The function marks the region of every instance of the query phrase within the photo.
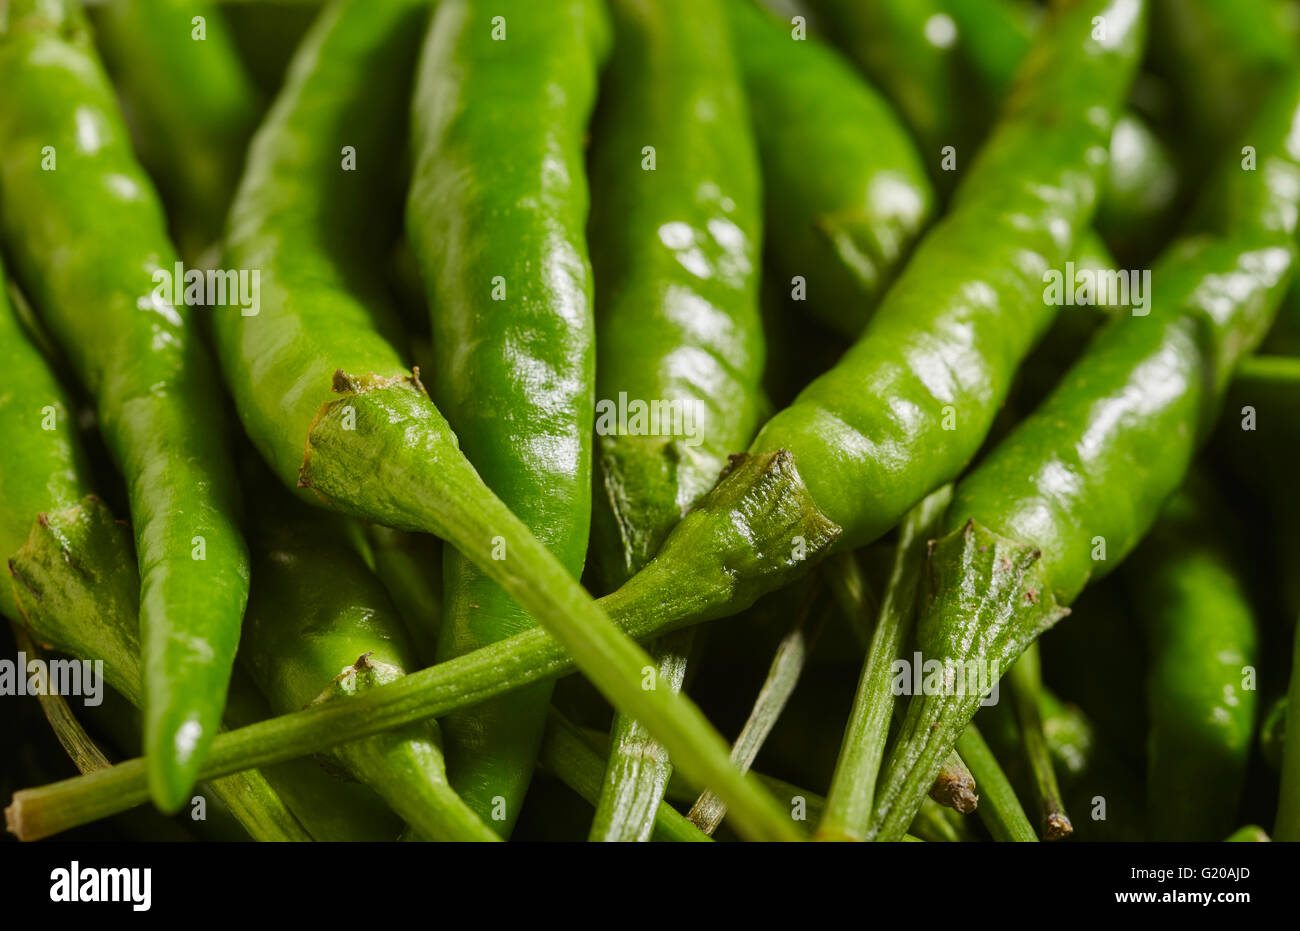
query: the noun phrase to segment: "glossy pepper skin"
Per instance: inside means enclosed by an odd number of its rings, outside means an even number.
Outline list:
[[[434,352],[429,389],[483,480],[575,577],[581,573],[587,546],[591,504],[591,426],[594,418],[595,356],[591,269],[586,245],[587,189],[583,146],[610,35],[605,10],[599,0],[566,0],[556,3],[450,0],[438,6],[422,52],[412,109],[413,180],[407,203],[407,237],[427,284]],[[550,684],[540,684],[445,719],[451,782],[484,819],[507,837],[519,814],[545,727]],[[504,590],[452,548],[444,557],[445,608],[437,659],[448,659],[536,624]],[[508,107],[481,105],[492,100],[511,102]],[[504,19],[500,33],[493,28],[494,16]]]
[[[241,656],[276,713],[287,713],[317,701],[339,700],[404,675],[413,662],[412,650],[396,611],[381,584],[326,516],[263,500],[261,513],[275,517],[259,523],[255,553],[256,581],[250,599]],[[496,835],[458,798],[447,782],[437,723],[429,720],[338,747],[326,758],[378,792],[395,811],[431,840],[496,840]]]
[[[939,0],[807,0],[818,28],[847,54],[875,86],[881,90],[905,120],[921,148],[922,159],[938,185],[950,187],[953,174],[941,169],[943,147],[954,146],[960,155],[974,138],[968,114],[974,109],[960,106],[961,74],[955,49],[956,33]]]
[[[222,434],[223,416],[213,370],[194,328],[194,310],[159,299],[155,272],[171,275],[177,260],[154,189],[135,160],[111,85],[100,67],[79,11],[71,5],[24,2],[10,3],[8,29],[0,38],[0,72],[9,100],[0,116],[0,221],[17,277],[95,400],[102,429],[116,463],[127,480],[140,569],[142,630],[145,661],[145,739],[153,798],[166,811],[175,811],[185,800],[220,718],[248,587],[247,554],[234,517],[237,493]],[[111,216],[112,236],[103,236],[104,224]],[[52,158],[55,170],[41,169]]]
[[[8,384],[0,395],[0,435],[5,436],[5,462],[0,474],[0,560],[6,560],[25,543],[39,515],[75,506],[90,493],[85,462],[65,393],[42,353],[17,316],[9,300],[3,267],[0,263],[0,371],[4,372]],[[15,621],[19,617],[8,569],[0,564],[0,614]]]
[[[764,354],[758,298],[762,219],[758,161],[723,0],[669,0],[649,5],[635,0],[611,0],[614,50],[602,87],[602,102],[593,130],[591,157],[593,208],[589,234],[597,288],[598,361],[596,438],[595,549],[603,582],[612,589],[642,567],[681,518],[715,482],[729,456],[751,440],[758,423]],[[664,751],[631,716],[616,713],[610,755],[591,837],[595,840],[648,840],[671,766]],[[688,633],[656,644],[659,686],[680,689],[690,642]],[[647,424],[637,434],[629,403],[681,405],[680,422]],[[619,409],[628,408],[628,430],[620,434]]]
[[[420,38],[430,8],[425,0],[398,0],[382,3],[333,4],[324,8],[295,56],[282,90],[254,138],[227,225],[224,267],[260,270],[262,291],[259,314],[219,313],[212,320],[219,357],[244,428],[281,481],[296,487],[306,436],[322,403],[328,400],[335,370],[396,376],[410,373],[393,344],[398,328],[377,273],[383,246],[382,221],[385,209],[397,210],[400,203],[391,160],[402,150],[401,122],[390,115],[404,112]],[[344,170],[345,146],[355,154],[354,170]]]
[[[0,265],[0,368],[9,380],[0,396],[0,434],[6,438],[4,469],[0,471],[0,565],[0,614],[26,627],[38,642],[77,657],[103,661],[105,680],[138,707],[142,699],[142,673],[137,632],[139,585],[128,532],[92,493],[84,457],[64,391],[49,364],[11,307]],[[211,787],[256,840],[304,840],[309,839],[259,772],[250,770],[235,777],[215,780]]]
[[[960,483],[947,522],[951,532],[933,545],[931,601],[918,626],[918,641],[925,654],[957,660],[978,655],[998,676],[1032,640],[1056,621],[1089,581],[1116,566],[1150,528],[1164,500],[1182,483],[1194,452],[1210,427],[1236,363],[1263,338],[1294,269],[1296,218],[1300,208],[1300,151],[1291,128],[1300,114],[1300,77],[1292,77],[1277,92],[1248,134],[1258,147],[1258,171],[1242,171],[1237,154],[1226,163],[1220,186],[1209,191],[1188,234],[1166,250],[1151,277],[1161,283],[1150,316],[1123,316],[1097,337],[1036,412],[1021,423]],[[936,755],[975,711],[979,695],[956,698],[914,696],[886,774],[888,796],[873,815],[873,834],[896,837]]]
[[[1110,161],[1095,223],[1109,245],[1126,256],[1146,257],[1165,238],[1180,183],[1179,169],[1171,152],[1142,118],[1130,110],[1117,121],[1109,145]],[[984,97],[995,105],[1008,91],[1016,67],[1032,45],[1034,30],[1025,10],[1012,0],[943,0],[943,7],[957,27],[959,53]]]
[[[1051,322],[1057,308],[1042,301],[1043,273],[1071,256],[1095,206],[1110,131],[1141,46],[1143,6],[1138,0],[1073,3],[1029,56],[998,125],[953,197],[952,210],[926,236],[863,334],[836,366],[803,390],[792,405],[769,420],[749,450],[753,455],[785,449],[794,453],[802,477],[822,513],[845,530],[836,545],[851,548],[870,542],[892,527],[909,507],[964,468],[982,441],[1020,361]],[[1104,43],[1090,37],[1092,16],[1106,16],[1111,27]]]
[[[1254,735],[1257,691],[1243,686],[1247,669],[1257,664],[1257,624],[1240,572],[1230,559],[1209,489],[1195,487],[1178,492],[1164,507],[1158,523],[1126,567],[1126,583],[1145,630],[1151,658],[1147,681],[1149,727],[1146,810],[1148,835],[1155,840],[1216,840],[1226,836],[1238,821],[1237,812]]]
[[[696,707],[679,695],[640,689],[640,671],[650,658],[617,630],[572,575],[490,491],[458,448],[458,440],[381,330],[382,299],[369,262],[360,265],[371,231],[355,222],[375,211],[357,209],[385,187],[384,146],[372,153],[370,186],[341,186],[331,153],[352,138],[388,139],[392,129],[383,115],[403,106],[404,80],[391,78],[411,39],[418,41],[424,6],[344,2],[327,8],[300,50],[281,95],[253,145],[229,227],[227,264],[260,269],[265,278],[260,315],[246,318],[228,314],[213,321],[223,369],[246,430],[283,483],[311,488],[319,500],[337,510],[401,530],[433,533],[451,542],[523,604],[614,703],[637,710],[678,755],[678,764],[726,796],[747,836],[783,838],[796,835],[778,807],[730,764],[726,746]],[[507,559],[494,558],[494,537],[505,538]]]
[[[840,56],[816,37],[794,38],[791,24],[768,15],[751,0],[726,0],[762,167],[765,252],[781,290],[794,292],[801,278],[803,295],[793,304],[847,337],[856,337],[901,267],[935,209],[933,190],[913,141],[887,102]]]
[[[173,221],[174,237],[184,258],[194,262],[219,237],[242,165],[244,152],[261,110],[260,94],[246,71],[219,6],[206,0],[112,0],[89,8],[97,42],[124,105],[140,160],[156,181]]]
[[[652,557],[670,529],[716,481],[728,455],[749,442],[756,428],[764,353],[757,295],[762,226],[757,159],[723,6],[714,0],[699,5],[699,15],[681,0],[652,6],[627,0],[611,2],[616,40],[593,133],[591,160],[593,208],[589,235],[597,284],[598,365],[597,397],[604,408],[596,423],[598,557],[604,580],[614,587]],[[681,402],[685,416],[680,424],[646,424],[637,434],[629,407],[627,431],[608,412],[625,394],[627,403]]]

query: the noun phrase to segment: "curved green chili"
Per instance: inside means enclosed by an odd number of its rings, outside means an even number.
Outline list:
[[[850,338],[857,336],[898,272],[933,212],[935,195],[914,145],[888,104],[819,38],[803,36],[757,8],[753,0],[726,0],[762,167],[765,252],[779,286],[818,320]]]
[[[219,237],[240,171],[244,151],[261,109],[259,95],[243,65],[218,5],[208,0],[113,0],[89,7],[98,45],[122,100],[140,159],[157,183],[174,219],[173,226],[180,253],[193,262]]]
[[[609,36],[605,12],[598,0],[538,4],[530,0],[448,0],[439,5],[423,51],[413,104],[414,175],[405,213],[408,238],[427,285],[434,346],[430,392],[461,441],[461,448],[487,484],[576,578],[586,553],[591,503],[590,463],[595,371],[591,273],[584,232],[587,204],[583,146]],[[450,779],[470,807],[507,837],[519,814],[543,732],[551,686],[543,683],[445,718]],[[503,589],[456,550],[445,550],[445,618],[436,658],[449,659],[536,623]],[[508,113],[510,145],[502,145],[502,118]],[[491,100],[510,101],[509,107],[480,105]]]
[[[910,127],[921,148],[924,162],[940,186],[950,188],[953,175],[942,167],[946,146],[963,153],[968,142],[974,142],[972,120],[977,108],[963,106],[960,98],[962,80],[956,51],[957,29],[939,0],[807,0],[819,28],[851,58],[874,85],[886,95]]]
[[[339,700],[404,675],[412,660],[410,644],[382,585],[341,537],[330,538],[337,531],[319,516],[281,513],[263,503],[254,552],[256,579],[250,597],[240,654],[276,712],[290,711],[318,701]],[[334,748],[328,758],[377,791],[402,818],[424,835],[436,840],[497,840],[497,836],[455,793],[447,781],[437,723],[429,720]]]
[[[1110,160],[1095,223],[1108,243],[1127,257],[1149,255],[1155,244],[1162,241],[1174,208],[1180,180],[1178,168],[1171,153],[1143,119],[1129,111],[1116,121],[1109,145]],[[943,0],[943,7],[956,24],[959,52],[987,99],[994,103],[1001,101],[1009,90],[1015,67],[1032,46],[1032,24],[1012,0]]]
[[[764,356],[758,301],[761,205],[757,161],[723,0],[665,0],[650,7],[632,0],[610,2],[615,44],[593,133],[591,161],[593,206],[590,228],[599,325],[596,436],[595,550],[606,586],[614,588],[650,560],[669,531],[715,482],[729,454],[747,444],[757,427]],[[664,750],[632,716],[615,714],[609,760],[590,837],[605,840],[648,840],[671,765]],[[693,635],[688,631],[655,644],[656,687],[680,690]]]
[[[1178,493],[1163,509],[1160,520],[1126,567],[1126,581],[1139,616],[1143,619],[1151,658],[1148,679],[1147,801],[1148,829],[1153,840],[1218,840],[1229,833],[1235,823],[1254,732],[1257,691],[1245,681],[1256,661],[1256,622],[1244,586],[1221,541],[1220,520],[1211,520],[1205,489]]]
[[[80,11],[70,4],[23,1],[9,3],[7,28],[0,36],[0,76],[10,100],[0,114],[0,223],[19,279],[95,400],[104,435],[128,486],[140,569],[141,627],[145,657],[145,730],[152,794],[161,808],[173,812],[184,802],[221,716],[248,585],[247,555],[234,518],[236,490],[223,437],[223,412],[211,367],[195,331],[192,312],[161,288],[178,264],[154,190],[136,162],[111,87],[96,58]],[[103,217],[112,216],[113,236],[101,236]]]
[[[1296,216],[1300,205],[1300,149],[1289,137],[1300,112],[1300,75],[1280,89],[1250,132],[1260,151],[1259,171],[1242,171],[1234,152],[1218,189],[1208,192],[1197,227],[1167,250],[1152,275],[1163,284],[1151,316],[1122,316],[1096,339],[1040,408],[997,446],[959,486],[946,522],[951,532],[936,543],[931,555],[932,597],[918,627],[918,642],[924,654],[958,663],[979,662],[995,679],[1036,637],[1059,619],[1089,580],[1118,564],[1147,531],[1164,499],[1180,485],[1196,447],[1206,435],[1237,361],[1263,338],[1294,269]],[[873,819],[872,834],[895,838],[905,827],[938,764],[982,698],[974,689],[957,696],[915,696],[890,760]]]
[[[802,571],[841,534],[817,506],[847,522],[856,540],[869,539],[886,528],[921,495],[960,468],[978,446],[1015,363],[1031,341],[1026,318],[1003,319],[996,311],[1003,300],[1046,322],[1052,313],[1040,303],[1042,271],[1071,252],[1049,232],[1062,227],[1077,234],[1095,196],[1109,124],[1095,117],[1116,112],[1140,43],[1142,4],[1120,0],[1075,5],[1027,64],[1024,92],[968,178],[969,191],[958,196],[953,216],[935,229],[855,349],[865,370],[886,369],[890,377],[868,380],[855,364],[836,366],[850,396],[834,398],[828,412],[879,396],[915,398],[920,408],[899,407],[891,441],[852,442],[832,452],[816,439],[817,404],[785,412],[809,423],[806,460],[821,475],[815,499],[800,479],[791,452],[762,453],[737,461],[712,493],[671,534],[663,553],[602,604],[631,636],[641,637],[733,612]],[[314,750],[323,740],[336,742],[473,702],[569,668],[562,646],[541,631],[528,631],[384,687],[344,707],[296,713],[222,741],[212,772]],[[431,505],[393,457],[409,458],[409,447],[367,442],[360,468],[334,468],[333,487],[354,496],[388,490],[383,519],[413,528],[427,524]],[[365,438],[361,417],[414,426],[427,416],[418,395],[394,383],[378,398],[373,384],[342,381],[347,397],[331,408],[329,430],[314,432],[313,445]],[[87,806],[119,803],[103,794],[132,784],[133,769],[117,767],[112,777],[40,790],[43,798],[72,796]],[[1049,202],[1024,211],[1043,220],[1003,242],[986,231],[1007,209],[1007,189]],[[1111,24],[1105,43],[1090,39],[1091,17],[1105,14]],[[1032,269],[1015,262],[1029,243],[1048,255]],[[290,449],[299,434],[292,428],[268,427]],[[959,397],[945,380],[955,372],[971,378]],[[455,463],[444,444],[420,454]],[[963,402],[952,407],[952,431],[942,430],[947,400]],[[906,366],[895,359],[899,346],[915,346]],[[347,408],[356,416],[356,431],[340,429]],[[894,383],[913,386],[905,392],[883,387]],[[471,483],[460,497],[476,496]]]
[[[365,263],[368,230],[355,221],[355,204],[373,197],[391,173],[383,160],[395,128],[387,118],[403,95],[426,7],[410,0],[401,4],[338,3],[326,9],[296,57],[288,82],[255,140],[230,220],[226,260],[236,267],[257,269],[269,279],[258,316],[215,315],[214,326],[224,371],[245,428],[283,483],[311,488],[329,507],[402,530],[431,532],[447,540],[495,581],[561,642],[587,675],[617,706],[636,713],[677,754],[679,763],[695,779],[720,791],[748,835],[793,839],[794,830],[765,794],[730,765],[726,745],[690,701],[665,690],[641,690],[641,671],[650,657],[620,633],[565,568],[490,491],[458,448],[454,434],[374,320],[383,307],[372,264]],[[365,165],[371,184],[340,171],[335,153],[352,140],[358,169]],[[369,695],[340,704],[355,708]]]

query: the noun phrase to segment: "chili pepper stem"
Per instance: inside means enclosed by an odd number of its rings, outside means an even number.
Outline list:
[[[806,594],[804,605],[792,628],[778,644],[766,678],[747,719],[732,748],[732,761],[743,771],[748,771],[787,704],[799,680],[808,656],[820,633],[824,617],[819,604],[819,592],[814,588]],[[687,814],[688,819],[706,834],[712,835],[726,815],[726,805],[709,789],[701,794]]]
[[[827,808],[817,834],[823,839],[863,839],[868,826],[895,698],[891,685],[894,663],[911,633],[916,609],[916,599],[925,559],[926,544],[951,500],[952,486],[947,484],[917,505],[904,519],[885,596],[871,640],[827,800]]]
[[[661,800],[672,771],[672,762],[663,748],[634,717],[618,711],[611,732],[609,763],[604,776],[605,787],[596,801],[596,811],[588,837],[593,841],[649,841],[652,829],[658,829],[656,812],[662,808]],[[695,636],[693,627],[671,633],[657,641],[653,650],[657,681],[677,691],[681,688]]]
[[[911,697],[897,740],[886,762],[867,837],[882,840],[897,840],[907,827],[949,751],[1001,673],[1037,637],[1069,611],[1059,607],[1043,576],[1038,550],[990,531],[971,519],[963,527],[935,541],[930,548],[931,599],[918,624],[917,639],[923,657],[943,663],[946,670],[962,673],[962,681],[952,694],[927,694],[927,689]]]
[[[600,793],[604,762],[579,729],[552,706],[549,711],[546,731],[541,750],[541,764],[589,803],[596,804]],[[670,805],[659,802],[659,796],[655,796],[656,806],[652,819],[652,835],[656,840],[682,842],[710,842],[711,838],[702,832]]]
[[[729,613],[731,598],[754,600],[768,588],[753,579],[767,573],[773,588],[786,584],[838,537],[839,529],[811,505],[789,452],[737,457],[725,478],[695,511],[685,517],[665,543],[665,552],[621,588],[599,602],[629,636],[641,639]],[[532,629],[341,702],[319,705],[217,736],[200,775],[206,778],[291,759],[475,703],[529,683],[555,677],[572,669],[574,663],[556,637],[541,629]],[[30,827],[25,837],[44,837],[120,811],[144,801],[143,768],[131,760],[103,772],[15,793],[13,805]],[[412,500],[392,493],[399,483],[416,484],[381,472],[382,449],[368,459],[362,440],[358,473],[392,501]],[[470,471],[461,488],[451,488],[449,477],[440,498],[475,502],[486,493]],[[800,536],[808,554],[803,562],[793,559],[789,548],[755,547],[751,541],[779,540],[785,543]],[[389,504],[385,513],[386,522],[415,529],[418,518]],[[717,552],[720,565],[705,565],[693,555],[683,570],[680,560],[695,552]],[[415,474],[427,474],[433,454],[425,452]],[[431,406],[406,399],[406,404],[431,417]],[[329,462],[317,449],[311,460],[312,470]],[[409,413],[391,412],[394,424],[410,420]],[[533,604],[543,604],[547,618],[556,610],[531,594]],[[339,483],[346,487],[351,469],[340,469]],[[419,498],[428,495],[428,487],[416,487]],[[578,587],[565,573],[563,585]],[[585,596],[575,593],[580,607]]]
[[[445,765],[436,730],[425,721],[348,743],[334,749],[332,755],[351,775],[370,786],[423,838],[442,841],[497,841],[501,839],[460,798],[446,780]],[[322,702],[342,700],[403,676],[400,669],[374,659],[368,652],[340,674],[315,701]]]
[[[725,743],[696,707],[683,697],[664,690],[641,688],[641,670],[652,663],[648,654],[619,631],[585,591],[519,520],[491,493],[459,451],[453,435],[418,383],[418,371],[413,378],[352,377],[339,371],[333,386],[346,396],[323,406],[309,433],[299,484],[312,488],[335,507],[400,529],[429,532],[444,538],[505,589],[550,632],[615,706],[635,714],[663,742],[687,776],[719,792],[735,813],[738,830],[753,839],[798,840],[798,832],[771,799],[731,765]],[[425,478],[433,472],[439,485],[432,489]]]
[[[1010,669],[1007,676],[1016,717],[1019,724],[1023,747],[1030,766],[1041,812],[1041,836],[1046,840],[1059,840],[1073,833],[1073,826],[1067,814],[1043,729],[1043,724],[1038,705],[1038,697],[1041,686],[1041,670],[1037,645],[1032,643]]]
[[[984,794],[985,804],[978,809],[981,819],[996,841],[1013,842],[1036,842],[1038,839],[1010,783],[997,760],[973,724],[964,729],[957,743],[957,747],[975,773]]]

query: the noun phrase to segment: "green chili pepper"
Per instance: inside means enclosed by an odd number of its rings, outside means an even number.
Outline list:
[[[934,195],[915,147],[887,103],[829,48],[815,37],[806,37],[756,8],[752,0],[727,0],[762,168],[766,252],[781,290],[790,292],[817,320],[852,338],[858,335],[932,216]],[[699,26],[673,33],[674,37],[699,31]]]
[[[1237,139],[1249,121],[1260,98],[1293,68],[1296,54],[1295,31],[1286,26],[1283,5],[1269,0],[1157,0],[1153,5],[1153,27],[1163,39],[1152,47],[1154,65],[1175,84],[1183,124],[1188,127],[1191,143],[1186,148],[1210,168],[1214,164],[1205,157],[1217,151],[1222,139]]]
[[[215,315],[214,327],[224,370],[245,428],[283,483],[308,487],[334,509],[406,531],[431,532],[451,542],[558,639],[596,685],[619,707],[637,714],[669,746],[692,777],[720,792],[749,836],[795,837],[794,830],[765,794],[731,767],[725,744],[690,701],[665,690],[642,690],[640,672],[650,658],[616,629],[567,570],[489,490],[461,452],[450,428],[374,321],[380,302],[373,264],[364,263],[367,230],[352,222],[355,203],[374,199],[375,188],[337,171],[334,153],[349,140],[363,143],[356,155],[382,190],[392,128],[386,118],[400,98],[425,7],[413,1],[398,5],[345,2],[328,7],[297,55],[289,80],[254,143],[230,221],[227,259],[234,267],[257,269],[270,278],[258,316]],[[367,695],[341,704],[355,708]],[[346,196],[330,198],[342,184]]]
[[[218,238],[239,174],[244,151],[260,112],[259,94],[243,66],[218,5],[207,0],[113,0],[90,7],[96,39],[123,103],[141,161],[156,181],[171,212],[180,253],[192,262]]]
[[[790,451],[765,452],[763,444],[790,445],[774,434],[733,466],[718,485],[667,539],[664,552],[601,604],[629,635],[638,638],[735,612],[802,571],[841,534],[820,510],[840,516],[858,542],[879,534],[926,491],[958,471],[978,445],[1015,364],[1031,342],[1026,319],[1004,320],[994,311],[1003,300],[1047,321],[1051,310],[1040,308],[1041,272],[1071,252],[1049,232],[1083,227],[1104,159],[1096,157],[1110,130],[1102,116],[1116,111],[1140,44],[1142,4],[1094,2],[1073,6],[1026,65],[1025,89],[968,179],[951,217],[933,231],[854,350],[832,374],[848,394],[795,406],[784,417],[808,424],[797,447],[819,474],[815,499],[800,478]],[[528,631],[384,687],[343,707],[300,712],[222,739],[209,774],[290,757],[474,702],[571,668],[560,644],[539,631]],[[430,502],[427,486],[403,473],[411,457],[457,462],[445,445],[376,444],[370,431],[380,422],[415,428],[431,417],[419,395],[400,382],[344,381],[347,397],[328,408],[312,437],[312,446],[357,457],[345,468],[330,462],[329,488],[354,500],[383,490],[388,497],[371,515],[411,530],[429,523],[432,505],[478,499],[474,483]],[[928,413],[918,421],[900,409],[893,433],[870,442],[864,436],[830,450],[815,436],[818,429],[874,397],[914,397]],[[129,802],[136,772],[128,765],[91,783],[71,781],[23,797],[45,801],[76,798],[80,814]],[[278,461],[292,462],[298,429],[245,418],[254,435],[277,438]],[[237,394],[257,400],[239,354],[230,353],[226,364]],[[994,218],[1024,212],[1043,218],[1031,228],[1007,220],[1007,239],[987,235]],[[1018,210],[1007,201],[1007,189],[1050,202]],[[1110,26],[1105,43],[1090,39],[1093,15],[1105,15]],[[1030,242],[1044,259],[1031,270],[1016,260]],[[335,347],[318,348],[317,369],[327,369]],[[315,336],[318,328],[300,327],[289,317],[294,337]],[[953,432],[941,429],[948,400],[953,403]],[[986,284],[990,268],[1018,273]],[[399,371],[396,360],[359,369]],[[485,541],[494,522],[475,514]],[[1027,184],[1029,169],[1043,172],[1042,185]],[[360,335],[348,333],[337,352],[357,344]],[[577,653],[584,647],[565,633],[564,646]],[[278,401],[286,392],[268,383],[266,392]],[[962,372],[965,388],[942,380]],[[356,430],[341,429],[350,409]],[[899,346],[915,346],[899,365]],[[887,375],[866,380],[864,373],[883,369]],[[486,543],[477,552],[490,568]],[[553,631],[569,618],[550,618]],[[269,342],[250,339],[250,351]]]
[[[925,163],[941,187],[951,187],[952,174],[942,168],[943,148],[951,146],[959,152],[974,139],[971,122],[977,108],[963,107],[960,102],[961,75],[955,50],[957,35],[956,27],[939,0],[809,0],[808,4],[821,30],[837,44],[890,100],[909,125],[922,150]]]
[[[431,393],[484,481],[576,578],[586,553],[591,503],[590,467],[595,361],[590,269],[585,238],[587,197],[583,141],[609,39],[605,10],[597,0],[539,4],[530,0],[449,0],[439,5],[422,54],[413,106],[414,175],[407,205],[407,236],[427,283],[434,347]],[[507,837],[519,813],[543,733],[551,685],[543,683],[445,719],[451,782],[474,810]],[[536,623],[499,585],[450,548],[445,553],[445,613],[437,659],[450,659]],[[509,112],[510,145],[502,145],[502,117]],[[510,100],[509,109],[480,103]]]
[[[20,281],[94,397],[107,443],[127,480],[140,569],[141,626],[145,656],[145,732],[152,793],[160,808],[174,812],[185,800],[221,715],[248,585],[247,555],[234,518],[236,491],[223,440],[222,409],[211,368],[181,299],[160,292],[159,274],[172,276],[176,260],[153,189],[134,159],[111,88],[97,60],[79,9],[69,3],[10,2],[7,28],[0,35],[0,77],[11,101],[0,114],[0,223]],[[105,216],[112,216],[113,236],[102,235]]]
[[[84,457],[64,391],[32,338],[18,319],[8,299],[3,267],[0,263],[0,368],[11,382],[0,396],[0,434],[6,438],[5,468],[0,473],[0,558],[7,559],[25,544],[39,516],[79,506],[90,493]],[[0,582],[0,614],[16,620],[19,616],[13,588],[7,577]],[[119,534],[109,533],[109,548],[92,547],[90,553],[111,555]]]
[[[131,561],[129,533],[90,492],[82,450],[62,388],[8,303],[0,267],[0,366],[12,380],[0,397],[0,433],[7,438],[5,469],[0,474],[0,552],[6,559],[7,580],[0,586],[0,613],[20,622],[41,642],[78,658],[102,660],[105,679],[138,707],[141,700],[141,672],[137,634],[139,582]],[[253,838],[270,840],[308,839],[260,774],[254,771],[215,781],[211,789],[238,816]]]
[[[1162,241],[1168,229],[1179,188],[1179,170],[1170,151],[1143,119],[1129,111],[1116,122],[1109,145],[1110,157],[1105,185],[1095,222],[1108,243],[1128,258],[1140,260]],[[959,51],[985,96],[993,104],[1005,99],[1016,66],[1032,45],[1033,28],[1024,11],[1008,0],[943,0],[944,9],[956,25]]]
[[[1270,838],[1263,828],[1256,825],[1245,825],[1235,831],[1224,839],[1228,842],[1269,842]]]
[[[947,521],[951,533],[937,541],[931,554],[932,595],[917,632],[923,654],[957,663],[979,661],[995,678],[1040,634],[1061,617],[1088,581],[1118,564],[1150,527],[1163,500],[1180,484],[1196,448],[1207,433],[1237,361],[1262,339],[1294,269],[1296,209],[1300,204],[1300,150],[1287,138],[1300,111],[1300,76],[1282,86],[1250,133],[1259,146],[1260,170],[1243,172],[1233,156],[1218,190],[1210,191],[1192,233],[1169,248],[1152,275],[1163,284],[1151,316],[1124,316],[1097,338],[1040,408],[1024,421],[959,485]],[[895,838],[907,824],[939,761],[975,710],[982,695],[973,688],[960,696],[913,696],[901,736],[890,757],[873,818],[873,835]]]
[[[412,662],[411,648],[391,603],[378,580],[325,519],[281,510],[262,501],[254,558],[257,581],[250,596],[241,654],[275,711],[283,713],[317,701],[341,700],[403,675]],[[436,840],[497,840],[497,836],[455,793],[446,779],[437,723],[428,720],[336,748],[328,758],[377,791],[401,817],[421,833]]]
[[[1257,692],[1249,683],[1256,660],[1256,622],[1244,586],[1222,543],[1222,523],[1205,488],[1176,494],[1165,507],[1158,524],[1126,568],[1126,580],[1139,616],[1143,619],[1152,659],[1147,685],[1149,719],[1147,785],[1148,829],[1155,840],[1216,840],[1228,834],[1236,820],[1254,729]]]
[[[614,588],[651,558],[669,531],[714,483],[731,453],[749,443],[757,426],[764,355],[758,301],[761,224],[757,160],[723,0],[667,0],[649,7],[634,0],[613,0],[614,53],[604,81],[591,154],[593,205],[590,229],[600,331],[597,371],[595,549],[605,583]],[[633,717],[616,713],[612,730],[611,753],[590,837],[607,840],[648,840],[671,765],[666,752]],[[686,631],[654,645],[655,686],[680,690],[692,637]]]
[[[1093,206],[1110,126],[1105,117],[1117,110],[1140,45],[1141,3],[1073,5],[1026,65],[1023,88],[956,197],[953,211],[930,232],[853,349],[764,427],[743,460],[723,480],[716,495],[683,520],[655,560],[625,586],[628,601],[651,586],[679,588],[687,577],[700,616],[734,613],[779,580],[737,570],[728,564],[758,554],[789,572],[801,569],[835,540],[838,547],[857,547],[883,534],[913,504],[964,467],[984,437],[1018,363],[1053,316],[1054,308],[1040,299],[1043,271],[1069,253]],[[758,505],[776,493],[786,505],[770,527],[756,519],[773,513]],[[1091,38],[1093,14],[1107,16],[1112,25],[1105,43]],[[727,548],[732,538],[748,557]],[[1083,102],[1064,108],[1065,98]]]

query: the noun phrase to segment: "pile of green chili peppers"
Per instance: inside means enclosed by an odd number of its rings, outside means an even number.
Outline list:
[[[23,841],[93,830],[124,838],[376,841],[1300,840],[1300,501],[1295,492],[1300,418],[1300,3],[1288,0],[338,0],[294,4],[197,0],[0,0],[0,557],[0,700],[16,711],[0,772],[8,830]]]

